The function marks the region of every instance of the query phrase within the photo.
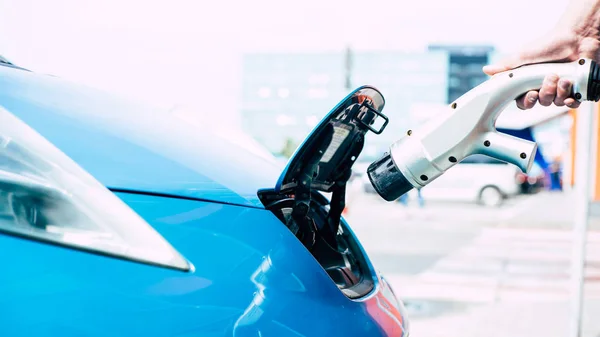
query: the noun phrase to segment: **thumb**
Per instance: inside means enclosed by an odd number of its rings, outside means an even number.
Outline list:
[[[548,55],[549,53],[542,48],[533,48],[533,49],[522,51],[516,55],[514,54],[510,56],[505,58],[494,64],[488,65],[483,67],[483,72],[491,76],[497,73],[517,68],[524,65],[528,64],[532,64],[542,62],[552,58],[552,57]]]
[[[486,74],[490,76],[494,75],[494,74],[513,69],[524,63],[512,58],[511,59],[507,59],[496,63],[484,66],[482,70]]]
[[[491,76],[497,73],[517,68],[521,66],[539,63],[548,62],[563,62],[570,61],[563,56],[553,53],[549,53],[546,51],[541,52],[533,51],[535,52],[522,53],[520,56],[507,58],[495,64],[487,65],[483,67],[483,72]]]
[[[533,48],[529,50],[522,51],[518,54],[507,57],[494,64],[483,66],[483,72],[491,76],[497,73],[505,71],[514,69],[524,65],[531,64],[539,63],[553,60],[553,55],[543,48]]]
[[[576,60],[578,56],[578,49],[575,45],[575,41],[571,38],[567,37],[554,36],[550,35],[551,36],[537,41],[528,46],[518,54],[503,60],[495,64],[488,65],[483,68],[483,72],[490,76],[500,72],[510,70],[524,65],[548,62],[566,62]],[[590,53],[598,49],[598,41],[594,38],[593,41],[589,42],[589,46],[582,51]]]

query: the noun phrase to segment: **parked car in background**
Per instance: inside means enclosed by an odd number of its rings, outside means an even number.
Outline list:
[[[352,180],[360,181],[360,185],[362,186],[361,190],[366,193],[371,194],[376,194],[376,192],[369,180],[367,173],[367,169],[371,163],[380,158],[381,154],[378,156],[367,156],[365,155],[360,157],[358,161],[353,165],[352,172]]]
[[[508,198],[515,196],[521,192],[521,182],[517,177],[521,171],[515,166],[484,155],[473,155],[466,158],[420,191],[424,200],[453,201],[473,202],[485,206],[500,206]],[[356,177],[362,180],[363,192],[376,194],[365,171],[370,162],[362,165],[356,165]],[[409,196],[413,199],[417,197],[415,190],[409,192]]]
[[[466,158],[438,178],[422,189],[422,195],[425,200],[446,200],[474,202],[484,206],[500,206],[506,199],[514,196],[520,193],[520,187],[516,179],[516,175],[519,170],[516,166],[507,163],[484,155],[473,155]]]
[[[334,186],[342,176],[327,168],[348,172],[350,157],[346,150],[356,150],[357,142],[344,147],[331,147],[322,138],[335,128],[354,127],[341,135],[358,137],[355,110],[349,116],[346,110],[361,104],[355,96],[349,96],[319,123],[320,133],[311,133],[285,167],[223,134],[214,133],[212,125],[193,125],[170,113],[60,79],[35,73],[6,64],[0,66],[0,244],[4,258],[0,280],[2,336],[206,336],[223,337],[264,336],[408,336],[406,311],[381,273],[376,270],[351,228],[341,215],[340,200],[324,198],[318,186]],[[216,107],[209,99],[207,109]],[[311,177],[313,184],[303,184]]]

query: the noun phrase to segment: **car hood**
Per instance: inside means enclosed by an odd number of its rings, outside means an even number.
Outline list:
[[[166,111],[143,105],[111,94],[54,77],[0,66],[0,105],[32,127],[106,186],[112,189],[125,190],[168,195],[256,207],[263,207],[257,196],[258,189],[274,187],[282,167],[258,146],[252,146],[253,141],[239,131],[225,128],[217,129],[211,123],[218,122],[219,110],[218,102],[212,102],[208,96],[204,98],[202,115],[214,114],[214,118],[202,123],[187,119],[176,111]]]

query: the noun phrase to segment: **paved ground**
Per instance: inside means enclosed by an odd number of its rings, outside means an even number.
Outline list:
[[[413,336],[567,336],[570,301],[569,285],[573,210],[573,200],[565,193],[544,193],[534,196],[519,197],[500,208],[485,208],[470,204],[430,202],[421,210],[416,206],[404,207],[400,204],[383,202],[375,196],[357,193],[351,196],[347,219],[367,250],[372,261],[386,276],[396,291],[406,302],[411,314]],[[583,337],[600,337],[600,235],[600,219],[592,219],[588,240],[586,275],[586,304]]]

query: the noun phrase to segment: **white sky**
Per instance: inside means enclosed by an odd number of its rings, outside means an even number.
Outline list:
[[[93,85],[150,99],[158,103],[182,102],[191,105],[198,93],[210,90],[212,97],[226,101],[226,109],[236,109],[236,98],[239,88],[239,57],[243,51],[321,50],[342,50],[348,42],[358,49],[421,49],[431,43],[491,43],[504,52],[513,51],[550,28],[567,6],[567,0],[455,0],[403,1],[307,0],[300,2],[273,0],[227,1],[183,0],[0,0],[0,53],[20,65]]]

